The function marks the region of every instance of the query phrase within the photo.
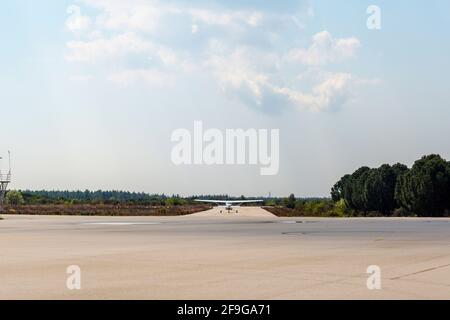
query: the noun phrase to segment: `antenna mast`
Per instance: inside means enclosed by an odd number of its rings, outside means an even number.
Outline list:
[[[9,166],[9,170],[7,174],[2,174],[0,170],[0,211],[3,211],[3,205],[6,192],[8,186],[11,181],[11,164],[10,151],[8,151]],[[1,156],[0,159],[2,159]]]

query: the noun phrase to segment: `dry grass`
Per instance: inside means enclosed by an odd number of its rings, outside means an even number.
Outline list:
[[[284,207],[274,206],[268,206],[262,208],[264,209],[275,215],[279,217],[294,217],[301,216],[299,212],[295,210]]]
[[[50,205],[31,205],[9,206],[5,207],[3,214],[41,215],[61,215],[84,216],[178,216],[190,214],[210,209],[211,207],[207,205],[191,205],[169,206],[156,206],[134,205],[115,205],[95,204],[59,205],[52,204]]]
[[[334,211],[325,209],[320,211],[314,212],[302,210],[286,208],[287,207],[275,206],[269,206],[265,207],[262,207],[266,210],[275,215],[279,217],[338,217],[343,215],[339,215],[335,212]]]

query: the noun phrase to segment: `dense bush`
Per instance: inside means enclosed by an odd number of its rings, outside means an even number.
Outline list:
[[[328,198],[313,198],[297,199],[292,195],[287,198],[285,198],[281,201],[267,201],[265,209],[278,216],[287,217],[309,216],[312,217],[342,217],[352,215],[352,211],[349,211],[344,201],[339,201],[335,202]]]
[[[18,191],[13,190],[8,192],[5,198],[5,203],[9,205],[15,206],[20,205],[25,203],[24,199],[22,195],[19,191]]]

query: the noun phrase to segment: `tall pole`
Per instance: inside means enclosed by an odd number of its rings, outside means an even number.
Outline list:
[[[6,192],[9,182],[10,184],[11,178],[11,166],[10,157],[10,153],[8,150],[9,162],[9,170],[7,174],[5,175],[0,172],[0,211],[3,211],[3,205]],[[1,156],[0,159],[2,159]]]

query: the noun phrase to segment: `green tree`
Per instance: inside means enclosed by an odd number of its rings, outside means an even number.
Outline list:
[[[395,192],[395,198],[402,208],[410,212],[418,214],[420,216],[441,216],[450,209],[450,164],[439,156],[434,154],[426,156],[415,162],[412,168],[408,171],[400,176]]]
[[[21,205],[25,203],[24,199],[21,193],[21,192],[13,190],[12,190],[8,192],[5,198],[6,203],[10,205],[16,206],[17,205]]]
[[[166,200],[166,205],[169,206],[178,206],[183,204],[183,202],[181,198],[177,197],[171,197]]]
[[[395,197],[395,192],[398,176],[407,167],[397,164],[395,168],[385,164],[379,168],[370,170],[365,178],[363,190],[363,202],[365,211],[377,211],[386,214],[392,213],[398,206]]]
[[[290,194],[288,198],[285,199],[284,203],[285,207],[292,209],[294,209],[296,204],[296,199],[294,194]]]
[[[353,173],[344,185],[343,191],[344,197],[345,202],[348,207],[356,210],[365,210],[363,194],[363,189],[365,180],[367,175],[371,168],[365,167],[361,167]]]
[[[348,208],[359,211],[377,211],[386,214],[390,213],[398,207],[395,197],[395,190],[398,177],[408,170],[405,165],[399,164],[392,166],[386,164],[376,169],[371,169],[367,167],[361,167],[352,174],[343,176],[332,188],[331,191],[332,200],[336,203],[343,199]]]
[[[348,181],[351,177],[351,176],[347,174],[347,175],[344,176],[332,187],[331,192],[331,196],[333,201],[336,202],[341,201],[339,200],[344,199],[344,187]]]

